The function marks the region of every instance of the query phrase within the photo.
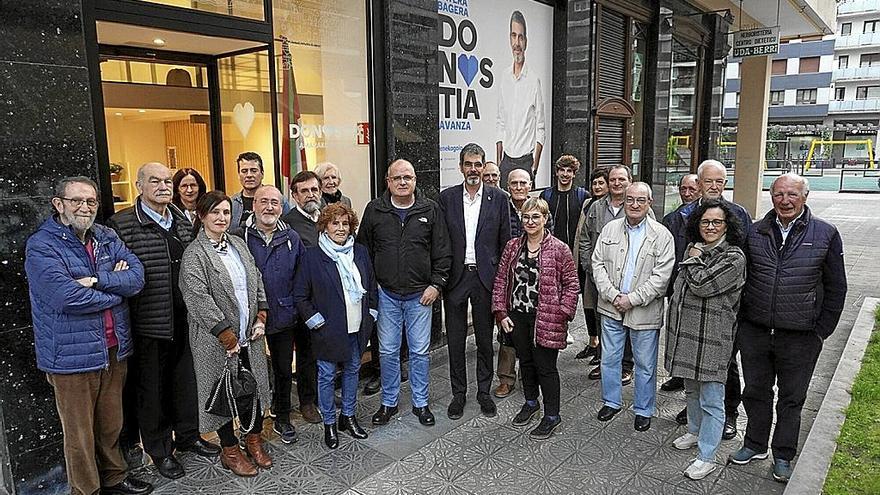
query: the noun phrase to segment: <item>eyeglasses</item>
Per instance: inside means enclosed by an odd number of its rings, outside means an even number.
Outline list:
[[[725,220],[721,219],[711,219],[713,220],[705,219],[701,219],[699,223],[701,227],[707,227],[710,225],[716,228],[719,228],[725,224]]]
[[[636,204],[640,206],[645,206],[648,202],[648,198],[642,197],[637,198],[631,197],[629,197],[629,196],[625,198],[625,203],[629,205]]]
[[[545,217],[541,214],[525,215],[525,213],[522,217],[523,224],[524,223],[538,223]]]
[[[391,182],[402,183],[407,182],[405,183],[413,182],[415,181],[415,177],[410,175],[399,175],[401,176],[396,176],[388,177],[388,178]]]
[[[92,198],[85,199],[71,198],[60,197],[61,200],[70,202],[75,208],[80,208],[84,204],[88,205],[89,208],[94,208],[98,206],[100,202],[96,199]]]

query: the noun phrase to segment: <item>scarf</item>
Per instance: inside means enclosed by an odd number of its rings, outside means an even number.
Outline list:
[[[228,242],[227,233],[223,232],[219,241],[215,241],[209,237],[208,238],[211,244],[214,248],[219,254],[226,254],[228,246]]]
[[[714,242],[710,244],[706,244],[702,242],[695,242],[693,246],[699,249],[705,253],[708,252],[726,240],[726,233],[721,236]]]
[[[337,189],[336,193],[329,194],[331,193],[322,192],[322,197],[325,203],[329,205],[340,201],[342,196],[341,190]]]
[[[321,249],[330,259],[334,261],[339,268],[343,288],[353,302],[359,303],[366,292],[362,285],[360,277],[355,274],[354,269],[354,236],[349,236],[345,244],[340,245],[331,240],[326,232],[322,232],[319,236],[318,244]]]

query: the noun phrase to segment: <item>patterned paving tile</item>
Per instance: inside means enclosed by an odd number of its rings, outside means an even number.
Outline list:
[[[751,475],[738,469],[730,468],[726,468],[719,476],[713,488],[713,493],[722,494],[741,494],[765,495],[783,494],[786,485],[776,482],[770,477],[759,477]]]
[[[344,443],[338,448],[311,462],[311,466],[328,477],[341,480],[347,486],[351,486],[372,474],[380,470],[392,462],[390,457],[359,442]]]
[[[416,426],[407,421],[402,420],[400,414],[387,424],[373,429],[368,439],[362,441],[368,446],[394,459],[400,459],[414,452],[428,443],[435,437],[428,427]],[[408,409],[405,413],[411,415]]]

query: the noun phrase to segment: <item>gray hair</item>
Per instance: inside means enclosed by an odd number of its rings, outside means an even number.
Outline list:
[[[145,169],[150,166],[155,165],[159,165],[159,166],[167,168],[164,163],[158,162],[148,162],[143,164],[138,168],[137,173],[137,182],[141,182],[146,178],[146,174]]]
[[[85,176],[74,176],[63,178],[56,182],[54,194],[54,197],[58,198],[62,198],[66,196],[66,190],[69,184],[79,183],[81,184],[85,184],[92,187],[97,194],[99,190],[96,182],[90,178]]]
[[[777,177],[771,184],[770,188],[771,194],[775,188],[777,182],[783,179],[789,179],[795,182],[800,184],[802,193],[805,197],[809,194],[810,190],[809,182],[807,178],[792,172],[788,172],[790,173],[785,173]]]
[[[634,188],[643,188],[647,192],[648,200],[653,200],[653,194],[652,189],[647,183],[643,182],[633,182],[628,188],[627,186],[627,191]]]
[[[515,22],[519,24],[523,27],[523,35],[527,40],[527,35],[526,22],[523,14],[518,9],[512,13],[510,20],[510,26],[512,30],[512,24]]]
[[[328,161],[321,163],[316,167],[314,171],[320,180],[323,180],[325,174],[331,169],[336,170],[338,179],[341,183],[342,179],[339,167],[333,163]]]
[[[688,178],[692,178],[696,181],[698,180],[699,176],[696,174],[686,174],[681,176],[678,182],[678,187],[682,186],[684,181]]]
[[[633,180],[632,170],[629,166],[622,164],[612,166],[608,170],[609,177],[613,170],[624,170],[626,173],[629,181]]]
[[[460,151],[460,165],[463,165],[465,155],[471,154],[472,155],[477,155],[481,157],[481,161],[485,161],[485,152],[482,147],[475,143],[469,143],[464,145]]]
[[[719,161],[712,159],[707,159],[700,163],[697,169],[697,176],[702,178],[704,169],[711,167],[716,167],[723,171],[726,177],[727,173],[727,168]]]
[[[524,175],[524,180],[525,178],[531,187],[531,176],[527,171],[523,169],[515,168],[509,172],[508,177],[508,186],[514,176],[515,172],[518,175]]]

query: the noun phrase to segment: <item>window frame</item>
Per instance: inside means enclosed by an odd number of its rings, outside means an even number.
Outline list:
[[[815,105],[817,101],[818,92],[818,88],[804,88],[796,90],[795,105]],[[804,97],[804,95],[810,96],[806,100]]]
[[[769,106],[780,106],[784,105],[785,95],[785,90],[771,90],[769,93],[768,100]],[[779,95],[782,96],[778,99],[774,99],[774,95]]]

